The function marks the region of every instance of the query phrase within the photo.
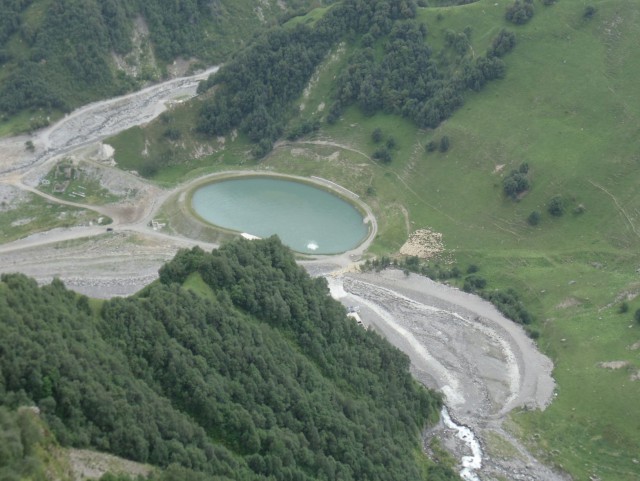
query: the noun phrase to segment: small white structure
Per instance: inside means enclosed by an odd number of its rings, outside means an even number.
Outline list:
[[[159,222],[154,219],[151,221],[151,225],[154,231],[156,231],[165,227],[166,225],[166,223]]]
[[[347,317],[354,318],[359,326],[364,328],[367,329],[367,328],[360,317],[358,313],[353,311],[350,311],[347,313]]]
[[[241,237],[242,237],[248,240],[259,240],[260,238],[260,237],[246,233],[241,233]]]

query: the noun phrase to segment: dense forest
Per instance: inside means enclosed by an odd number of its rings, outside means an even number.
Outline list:
[[[345,309],[329,296],[325,279],[311,279],[276,237],[261,241],[235,241],[209,254],[197,248],[182,251],[160,270],[160,280],[133,297],[108,300],[98,309],[89,299],[66,289],[59,280],[42,287],[23,275],[3,275],[0,284],[0,405],[13,409],[23,405],[36,405],[62,445],[89,447],[183,473],[180,477],[237,480],[432,480],[457,479],[449,468],[436,465],[421,454],[419,432],[436,418],[442,399],[417,384],[410,375],[408,358],[375,333],[363,329],[345,315]],[[200,292],[182,287],[185,280],[200,285]]]
[[[515,46],[515,36],[507,31],[501,31],[485,54],[476,56],[471,52],[469,38],[472,32],[447,32],[447,45],[455,57],[444,62],[435,60],[427,41],[428,27],[414,20],[418,5],[412,0],[345,0],[332,6],[324,16],[313,25],[298,24],[293,28],[282,26],[267,32],[251,46],[237,56],[208,81],[201,84],[201,93],[217,85],[216,94],[204,103],[200,111],[199,130],[211,135],[223,135],[236,128],[248,135],[249,139],[258,144],[254,152],[259,157],[271,150],[272,144],[283,132],[287,116],[292,112],[293,101],[300,96],[314,71],[332,47],[340,41],[347,41],[353,48],[344,70],[338,77],[335,97],[326,119],[330,123],[335,122],[346,107],[356,104],[368,115],[383,111],[408,117],[421,127],[435,127],[463,104],[463,92],[469,89],[478,90],[488,81],[504,76],[505,66],[500,58]]]
[[[145,61],[157,63],[160,70],[178,56],[193,57],[209,63],[218,62],[252,36],[253,32],[277,23],[279,15],[285,18],[293,12],[304,11],[315,5],[323,5],[323,0],[289,0],[285,2],[262,2],[260,8],[248,0],[57,0],[53,2],[42,0],[1,0],[0,9],[0,121],[26,109],[62,110],[66,111],[97,98],[119,94],[138,86],[140,81],[151,80],[143,76],[134,78],[115,68],[111,53],[124,56],[133,49],[134,20],[140,20],[148,31],[148,40],[153,58]]]

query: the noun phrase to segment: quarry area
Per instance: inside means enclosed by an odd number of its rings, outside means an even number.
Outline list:
[[[159,267],[174,256],[178,249],[198,245],[209,251],[216,244],[199,242],[164,229],[157,215],[164,202],[175,194],[109,165],[112,152],[99,141],[129,127],[149,122],[163,111],[171,100],[195,95],[197,82],[216,69],[212,69],[195,76],[171,80],[125,97],[99,102],[82,108],[35,135],[0,139],[0,216],[6,216],[37,198],[49,205],[63,205],[83,220],[8,241],[0,239],[0,272],[22,272],[44,284],[58,276],[67,287],[92,297],[107,298],[132,294],[156,279]],[[554,398],[553,365],[517,325],[503,317],[492,305],[472,295],[418,276],[391,269],[377,273],[361,273],[353,263],[364,251],[366,244],[353,253],[301,262],[312,276],[326,276],[332,295],[346,306],[357,309],[364,328],[375,329],[410,357],[414,376],[425,385],[443,392],[452,424],[443,422],[425,434],[425,449],[429,450],[429,440],[435,436],[461,460],[464,479],[561,480],[565,478],[539,462],[518,439],[510,415],[520,410],[545,409]],[[400,252],[407,255],[424,255],[443,250],[441,235],[424,229],[415,233]],[[62,157],[72,159],[72,166],[82,171],[104,198],[88,203],[87,183],[72,184],[72,174],[55,167]],[[62,192],[46,192],[42,184],[55,188],[49,177],[52,171],[68,184]],[[9,222],[12,229],[38,222],[33,216],[17,217]],[[460,435],[461,426],[473,433],[473,441]],[[27,141],[33,142],[34,151],[24,149]]]

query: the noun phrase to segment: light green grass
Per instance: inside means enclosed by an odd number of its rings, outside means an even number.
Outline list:
[[[216,296],[212,289],[205,283],[198,271],[190,274],[184,282],[183,285],[184,288],[190,290],[195,293],[204,298],[209,300],[216,301]]]
[[[323,17],[325,13],[329,10],[330,6],[324,7],[316,8],[304,15],[296,16],[287,21],[284,25],[291,28],[297,25],[301,24],[314,25],[317,21]]]
[[[0,117],[0,137],[23,134],[34,130],[34,125],[45,125],[48,123],[54,123],[64,115],[60,111],[54,111],[46,112],[42,110],[35,111],[37,112],[24,111],[14,116],[8,117]]]
[[[457,249],[457,259],[476,262],[493,286],[514,287],[526,296],[528,306],[535,312],[543,335],[538,344],[555,359],[558,397],[545,413],[522,413],[514,417],[524,429],[525,440],[537,433],[539,444],[549,461],[566,469],[580,480],[594,474],[608,480],[638,480],[635,459],[640,447],[639,383],[629,379],[640,366],[638,354],[626,348],[640,338],[640,326],[616,311],[620,296],[627,292],[638,295],[638,242],[640,196],[638,192],[638,138],[635,134],[640,106],[634,92],[639,65],[630,52],[638,33],[638,5],[633,2],[594,2],[599,11],[590,23],[582,19],[583,3],[565,1],[546,8],[536,2],[536,16],[526,27],[509,27],[517,33],[518,47],[506,57],[507,77],[486,87],[481,94],[470,94],[464,107],[436,131],[425,138],[448,134],[453,144],[445,158],[432,153],[414,167],[407,181],[415,191],[429,192],[431,201],[452,218],[442,217],[421,206],[410,211],[417,224],[432,225],[444,233],[446,246]],[[517,203],[505,199],[501,192],[501,174],[493,173],[496,165],[505,164],[503,172],[525,160],[532,168],[533,188]],[[572,207],[582,202],[587,210],[581,215],[566,214],[558,219],[546,215],[545,204],[555,194],[563,194]],[[599,361],[629,360],[630,368],[612,372],[598,367]],[[539,227],[529,227],[524,220],[534,208],[544,213]],[[475,15],[495,2],[481,2],[467,9]],[[467,7],[447,9],[443,23],[448,21],[447,15],[461,15]],[[580,304],[572,307],[559,307],[572,298]],[[631,313],[640,306],[638,298],[631,302]]]
[[[120,200],[120,198],[101,186],[99,180],[88,176],[82,167],[74,166],[75,173],[69,182],[64,192],[55,192],[56,184],[64,182],[64,176],[57,166],[70,165],[70,161],[65,160],[57,164],[44,179],[49,182],[47,185],[41,183],[39,189],[44,192],[66,201],[92,205],[102,205]]]
[[[51,203],[39,196],[32,194],[28,194],[23,201],[7,209],[6,206],[0,213],[0,243],[7,243],[34,233],[50,230],[59,227],[70,227],[78,225],[84,225],[96,220],[96,214],[93,212],[64,205]]]

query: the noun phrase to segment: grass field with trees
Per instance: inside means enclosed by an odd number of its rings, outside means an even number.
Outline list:
[[[640,71],[635,42],[640,34],[640,6],[633,0],[596,0],[587,5],[572,1],[533,2],[534,15],[526,24],[514,24],[505,17],[512,0],[483,0],[465,5],[417,9],[414,21],[426,25],[427,39],[438,67],[456,69],[456,51],[462,51],[463,33],[472,57],[496,47],[495,38],[512,43],[501,31],[513,32],[513,47],[503,57],[504,77],[463,93],[464,104],[436,128],[421,129],[409,118],[389,112],[367,113],[355,105],[345,107],[333,124],[326,122],[331,102],[340,90],[335,80],[346,70],[360,40],[347,39],[333,46],[312,75],[308,90],[299,96],[283,130],[319,120],[320,128],[292,142],[280,144],[264,160],[254,161],[246,135],[227,136],[211,155],[192,161],[191,149],[175,149],[170,168],[159,169],[154,178],[172,184],[197,173],[236,168],[267,169],[303,175],[317,175],[343,184],[371,205],[379,221],[379,234],[370,251],[375,256],[395,254],[413,228],[428,227],[441,233],[448,254],[458,266],[477,265],[489,291],[513,289],[532,315],[531,329],[539,334],[538,347],[554,359],[558,394],[546,412],[515,412],[513,428],[541,458],[581,479],[593,476],[612,481],[637,479],[637,454],[640,450],[639,357],[640,326],[633,317],[640,304],[640,203],[637,130],[640,108],[636,87]],[[188,128],[202,101],[172,112],[192,143],[207,141]],[[151,141],[157,152],[169,147],[157,124],[123,135]],[[505,193],[505,178],[527,163],[527,188],[514,196]],[[395,139],[392,161],[385,163],[372,159],[389,136]],[[610,361],[625,361],[624,367],[613,371],[600,366]],[[445,135],[449,140],[448,150],[441,152],[440,144]],[[124,141],[115,138],[116,156]],[[122,162],[137,162],[135,153]],[[620,303],[627,302],[628,309],[620,313]],[[379,142],[371,135],[379,128]],[[308,18],[317,23],[317,11]],[[383,49],[374,51],[382,59]]]

